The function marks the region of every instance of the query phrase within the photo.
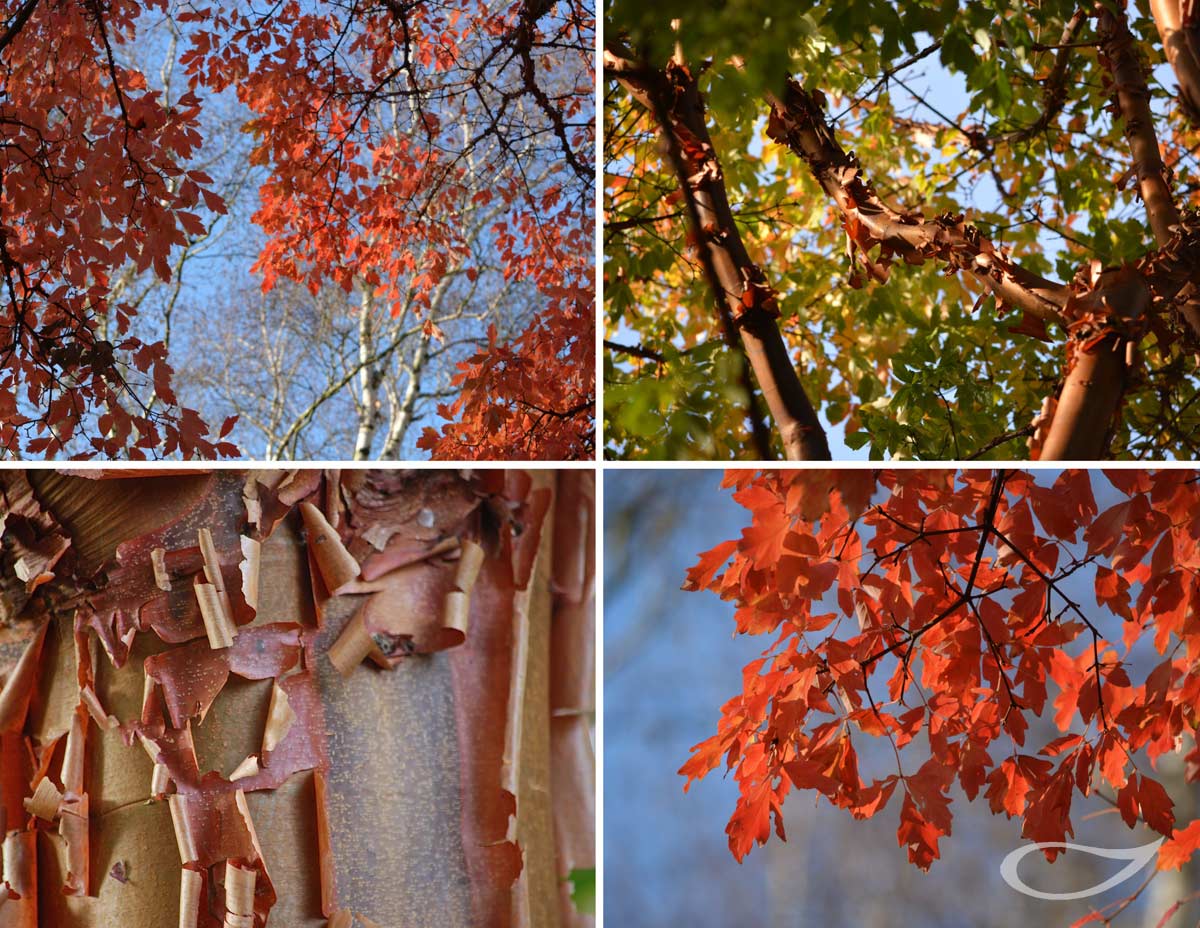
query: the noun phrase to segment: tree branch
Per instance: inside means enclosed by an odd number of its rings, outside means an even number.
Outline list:
[[[792,364],[777,323],[774,296],[761,269],[751,261],[739,234],[725,188],[722,173],[706,125],[706,115],[695,77],[681,62],[672,61],[662,70],[639,64],[628,50],[609,42],[604,53],[605,67],[626,87],[637,101],[656,114],[688,208],[691,231],[728,340],[736,348],[739,333],[744,354],[755,375],[780,434],[786,457],[791,460],[831,460],[825,432]],[[755,428],[760,458],[770,457],[769,448],[760,429]],[[750,388],[751,418],[755,421],[756,394]]]
[[[805,90],[799,82],[789,79],[783,101],[768,93],[770,111],[767,135],[799,156],[809,165],[814,177],[842,212],[850,238],[862,251],[867,270],[879,280],[886,280],[891,257],[899,254],[909,264],[920,264],[929,259],[940,260],[955,269],[965,270],[980,279],[1001,301],[1043,321],[1062,321],[1062,310],[1070,293],[1067,287],[1030,272],[1011,261],[1005,250],[995,247],[976,227],[963,221],[962,217],[945,214],[928,221],[918,213],[899,213],[886,205],[863,176],[857,159],[844,151],[836,139],[816,95]],[[867,258],[867,249],[876,244],[882,245],[881,259],[876,263]]]
[[[1124,134],[1129,143],[1140,194],[1147,211],[1147,219],[1158,245],[1163,246],[1172,238],[1171,227],[1178,223],[1178,214],[1168,182],[1168,172],[1162,160],[1150,105],[1150,93],[1141,61],[1138,55],[1124,15],[1115,13],[1101,4],[1097,4],[1102,51],[1101,62],[1111,75],[1114,98],[1124,125]]]

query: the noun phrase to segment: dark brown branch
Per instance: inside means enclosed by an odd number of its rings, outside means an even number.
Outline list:
[[[1062,111],[1067,101],[1066,79],[1071,53],[1075,48],[1093,46],[1094,42],[1074,42],[1073,38],[1086,18],[1083,10],[1078,10],[1065,25],[1060,43],[1054,46],[1040,45],[1032,46],[1037,51],[1056,50],[1055,63],[1050,73],[1043,83],[1043,111],[1035,122],[1024,128],[986,139],[986,146],[997,143],[1012,144],[1027,141],[1049,128]]]
[[[676,134],[668,129],[673,123],[667,100],[668,92],[657,86],[652,92],[652,102],[656,118],[662,129],[669,159],[683,191],[690,228],[697,240],[702,236],[704,225],[696,191],[691,188],[691,172],[685,160]],[[749,350],[741,355],[740,378],[747,397],[747,410],[758,458],[763,461],[771,458],[770,435],[765,423],[751,376]],[[721,295],[724,287],[712,256],[707,249],[699,248],[701,258],[715,302],[726,342],[732,348],[736,349],[739,343],[736,324],[727,302]]]
[[[907,636],[859,661],[861,667],[865,670],[877,661],[905,645],[909,645],[909,654],[921,636],[955,613],[961,606],[970,604],[990,533],[994,532],[995,517],[1002,499],[1004,487],[1009,475],[1005,470],[998,470],[994,475],[988,503],[980,523],[976,526],[962,527],[962,531],[982,529],[965,587],[949,606],[915,630],[907,630]]]
[[[656,362],[660,364],[665,363],[665,356],[661,353],[644,347],[640,345],[627,345],[604,339],[604,347],[610,351]]]
[[[9,23],[0,37],[0,51],[7,47],[25,26],[38,4],[41,0],[26,0]]]
[[[1030,436],[1035,432],[1035,425],[1029,425],[997,437],[989,441],[972,454],[967,456],[964,460],[974,460],[979,459],[996,448],[1010,441]]]
[[[831,460],[827,439],[814,408],[798,378],[777,323],[774,296],[761,269],[751,261],[740,236],[724,186],[722,172],[707,129],[705,110],[695,77],[684,64],[672,60],[663,70],[642,65],[629,51],[611,42],[605,50],[605,67],[638,101],[656,116],[687,207],[692,240],[696,245],[728,342],[736,348],[739,340],[778,428],[786,457],[791,460]],[[756,434],[760,457],[769,458],[769,445],[764,449],[761,434]],[[752,415],[757,398],[747,375]]]

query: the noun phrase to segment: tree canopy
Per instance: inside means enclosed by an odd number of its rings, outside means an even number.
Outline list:
[[[769,636],[771,644],[743,670],[743,689],[721,708],[717,734],[696,745],[680,772],[689,782],[725,765],[741,791],[727,828],[730,851],[740,860],[775,832],[785,838],[783,804],[792,791],[810,791],[861,820],[898,807],[898,842],[914,865],[927,871],[946,850],[958,795],[1022,822],[1022,836],[1034,842],[1068,842],[1085,801],[1115,808],[1129,828],[1140,822],[1166,838],[1156,858],[1159,871],[1178,869],[1200,849],[1200,821],[1177,821],[1172,798],[1160,782],[1163,756],[1183,758],[1189,789],[1200,777],[1200,622],[1200,480],[1194,470],[1024,471],[954,470],[728,472],[725,482],[749,516],[741,536],[706,550],[688,573],[684,589],[712,591],[734,604],[737,633]],[[884,764],[859,765],[872,738],[891,743]],[[1038,719],[1053,720],[1051,738],[1039,733]],[[1051,862],[1062,851],[1045,848]]]
[[[435,343],[442,339],[438,301],[481,302],[477,280],[498,295],[516,280],[535,304],[519,330],[502,333],[487,319],[472,333],[439,412],[445,424],[426,429],[418,445],[437,458],[567,458],[590,454],[593,442],[593,13],[586,3],[558,0],[399,2],[172,3],[167,0],[27,0],[7,4],[0,32],[0,272],[6,308],[0,316],[0,447],[19,456],[233,456],[237,408],[211,424],[177,397],[165,334],[139,325],[131,278],[172,281],[179,261],[228,207],[222,190],[202,165],[213,157],[215,110],[229,107],[258,193],[252,220],[261,233],[254,270],[266,291],[284,281],[363,294],[363,312],[415,317]],[[207,328],[232,328],[215,298]],[[150,55],[157,34],[166,47],[159,62]]]
[[[611,457],[824,458],[834,448],[876,458],[1194,458],[1200,414],[1196,360],[1200,341],[1197,129],[1200,37],[1178,1],[1014,4],[853,0],[788,6],[753,2],[719,5],[612,1],[605,34],[605,161],[606,451]]]

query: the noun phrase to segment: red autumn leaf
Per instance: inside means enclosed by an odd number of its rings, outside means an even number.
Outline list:
[[[1139,776],[1138,800],[1142,819],[1151,829],[1170,837],[1175,820],[1173,803],[1163,787],[1156,781],[1144,776]]]
[[[699,556],[699,562],[687,571],[687,579],[683,588],[689,590],[698,590],[707,588],[718,570],[725,564],[729,557],[737,547],[737,541],[728,541],[720,544]]]
[[[501,315],[514,325],[504,339],[471,333],[456,357],[455,397],[437,409],[445,422],[425,430],[418,444],[436,457],[459,459],[576,459],[594,456],[594,141],[592,51],[595,35],[595,7],[549,12],[475,4],[351,5],[322,2],[275,4],[267,14],[224,0],[189,11],[154,2],[24,4],[3,37],[6,162],[3,187],[7,308],[0,314],[0,339],[11,349],[0,377],[0,395],[22,399],[0,404],[0,435],[7,450],[38,455],[219,457],[231,445],[177,399],[164,342],[143,343],[134,332],[142,285],[115,286],[127,270],[171,282],[186,278],[179,253],[208,235],[227,206],[213,179],[194,165],[220,161],[227,99],[248,109],[246,158],[260,180],[254,216],[263,244],[252,269],[267,291],[287,280],[308,288],[367,286],[413,313],[424,339],[443,340],[439,308],[487,303],[515,290]],[[154,43],[145,31],[166,16],[181,49],[171,94],[139,68]],[[393,124],[379,132],[379,94],[396,80],[397,15],[403,18],[406,93],[424,104],[390,111]],[[508,87],[503,118],[478,101],[480,86]],[[476,293],[477,265],[495,268],[493,293]],[[554,18],[571,23],[561,36],[542,35]]]
[[[942,834],[936,827],[922,816],[911,796],[906,794],[901,808],[900,823],[897,833],[898,842],[901,847],[907,848],[909,861],[924,871],[928,871],[933,861],[939,857],[938,842]]]
[[[1179,869],[1188,862],[1200,847],[1200,819],[1193,821],[1182,830],[1175,830],[1169,840],[1160,847],[1157,860],[1157,867],[1161,870],[1175,870]]]

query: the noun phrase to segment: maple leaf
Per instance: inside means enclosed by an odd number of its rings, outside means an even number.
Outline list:
[[[1156,781],[1144,776],[1139,776],[1137,797],[1142,819],[1149,827],[1168,837],[1171,835],[1174,821],[1173,803],[1163,787]]]
[[[1171,836],[1159,849],[1157,861],[1157,867],[1161,870],[1177,870],[1182,868],[1192,857],[1200,847],[1200,819],[1193,821],[1181,830],[1174,830]]]
[[[687,590],[697,590],[707,588],[711,583],[716,572],[725,564],[729,557],[738,546],[737,541],[728,541],[720,544],[699,556],[699,562],[687,571],[687,579],[683,587]]]
[[[909,861],[924,871],[929,871],[933,861],[939,857],[938,842],[942,834],[937,827],[924,818],[910,795],[906,793],[900,812],[900,825],[897,832],[899,846],[907,848]]]

